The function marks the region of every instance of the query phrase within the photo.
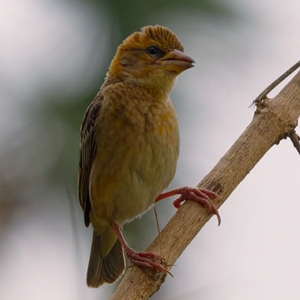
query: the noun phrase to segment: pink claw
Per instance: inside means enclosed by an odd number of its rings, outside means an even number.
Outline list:
[[[187,200],[191,200],[199,203],[208,208],[211,212],[217,216],[219,226],[221,222],[221,218],[217,208],[216,207],[211,200],[211,198],[220,198],[218,194],[209,190],[205,189],[193,188],[185,186],[186,187],[181,187],[165,193],[160,194],[156,200],[156,202],[157,202],[166,198],[172,196],[179,194],[182,195],[176,199],[173,203],[173,204],[178,210],[181,206],[183,202]]]

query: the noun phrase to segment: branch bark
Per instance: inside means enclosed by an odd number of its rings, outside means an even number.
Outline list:
[[[272,146],[288,135],[297,125],[300,112],[300,71],[295,76],[281,91],[274,99],[265,99],[263,108],[258,106],[252,121],[243,133],[207,176],[198,184],[198,187],[209,189],[219,194],[221,198],[214,201],[216,207],[220,207],[239,184]],[[161,253],[165,260],[168,266],[172,266],[192,240],[205,224],[213,215],[203,207],[191,201],[187,201],[176,213],[162,231],[160,237],[156,238],[146,250],[156,253]],[[165,280],[166,274],[154,271],[150,269],[143,269],[133,266],[128,269],[122,281],[110,300],[128,300],[147,299],[153,295],[160,287]],[[165,242],[160,243],[161,240]]]

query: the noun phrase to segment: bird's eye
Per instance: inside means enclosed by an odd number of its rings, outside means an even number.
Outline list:
[[[151,46],[147,48],[147,53],[151,55],[155,55],[159,53],[159,48],[155,46]]]

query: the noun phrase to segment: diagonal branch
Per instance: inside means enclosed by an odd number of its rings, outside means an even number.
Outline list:
[[[198,186],[204,188],[209,189],[219,194],[222,198],[214,201],[216,206],[220,207],[239,184],[273,145],[277,143],[292,132],[297,125],[298,120],[300,113],[300,71],[282,90],[274,99],[265,99],[263,108],[258,107],[252,121],[243,133],[229,150],[205,178],[200,182]],[[156,238],[146,250],[156,253],[161,253],[168,265],[172,266],[188,245],[205,224],[212,216],[206,209],[193,202],[187,202],[180,208],[162,231],[160,238]],[[112,300],[128,300],[147,299],[157,291],[165,280],[166,274],[158,273],[152,270],[147,269],[143,270],[134,266],[128,269],[123,279],[111,299]],[[160,240],[165,242],[161,245]]]

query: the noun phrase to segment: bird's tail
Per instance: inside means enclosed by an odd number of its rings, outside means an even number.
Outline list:
[[[123,273],[125,268],[125,263],[123,249],[118,239],[116,241],[109,253],[104,257],[101,253],[101,235],[97,236],[94,231],[89,263],[88,267],[87,276],[87,286],[96,288],[105,283],[112,283],[116,281]]]

